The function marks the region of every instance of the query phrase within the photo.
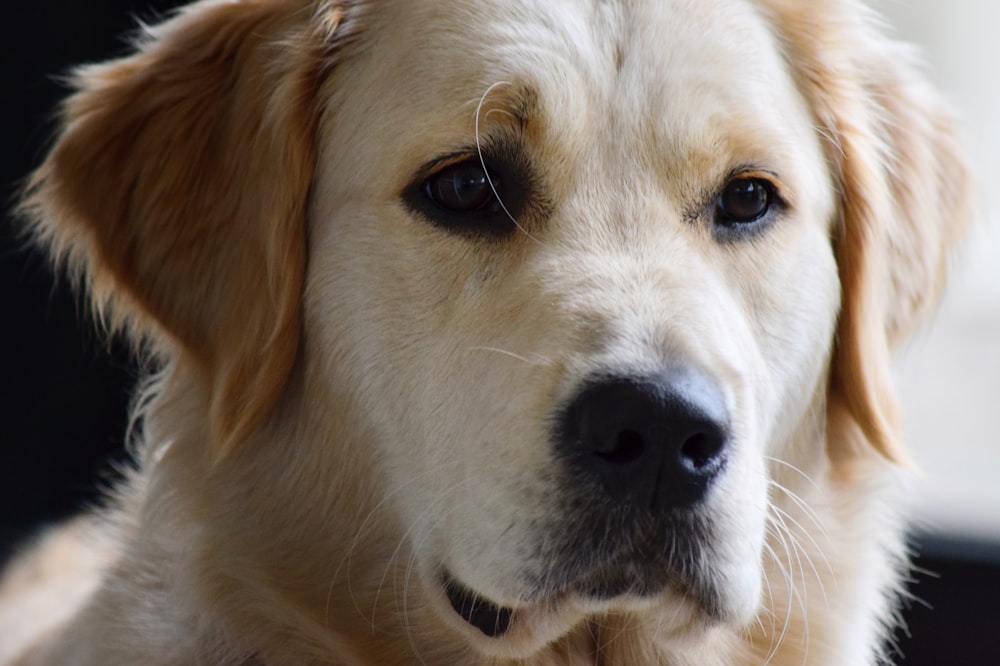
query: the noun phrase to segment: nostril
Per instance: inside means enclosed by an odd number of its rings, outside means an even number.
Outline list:
[[[721,437],[711,435],[707,433],[696,433],[688,438],[681,447],[680,452],[682,461],[695,471],[707,471],[713,468],[717,463],[723,447],[723,441]]]
[[[627,429],[619,432],[615,438],[613,447],[606,451],[594,451],[594,455],[613,465],[625,465],[639,459],[643,454],[645,446],[642,434],[634,430]]]

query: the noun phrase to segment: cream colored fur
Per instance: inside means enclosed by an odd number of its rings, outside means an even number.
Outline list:
[[[141,340],[161,368],[138,401],[141,433],[137,470],[105,513],[54,533],[16,563],[0,587],[0,662],[7,664],[340,665],[862,666],[884,658],[907,565],[904,541],[906,459],[888,375],[889,348],[932,310],[947,258],[967,218],[968,176],[955,148],[950,114],[925,85],[907,50],[885,38],[865,9],[851,0],[436,1],[428,0],[203,0],[153,29],[130,58],[80,69],[58,141],[32,183],[25,206],[40,240],[92,296],[100,320]],[[678,361],[698,364],[721,384],[734,426],[732,454],[704,507],[714,526],[698,565],[721,596],[716,616],[674,587],[654,597],[593,600],[568,591],[540,598],[523,573],[546,571],[537,544],[573,528],[554,479],[550,423],[555,412],[593,372],[649,372]],[[424,165],[499,137],[513,145],[530,174],[531,200],[510,238],[490,239],[443,230],[402,202]],[[701,204],[736,173],[770,178],[785,202],[775,222],[751,238],[720,240]],[[439,582],[445,569],[490,601],[513,609],[510,631],[488,638],[454,613]]]

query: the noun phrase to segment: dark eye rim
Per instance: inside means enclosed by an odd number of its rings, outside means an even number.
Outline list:
[[[752,170],[739,170],[729,175],[712,199],[709,210],[714,232],[722,237],[738,237],[758,233],[767,227],[786,210],[788,206],[777,175],[768,171],[754,169]],[[722,207],[722,197],[732,184],[746,181],[753,182],[763,187],[767,195],[767,204],[760,214],[748,219],[734,219],[727,216]]]
[[[519,220],[526,204],[528,187],[526,173],[516,165],[515,157],[500,157],[470,149],[444,155],[429,162],[419,169],[415,178],[404,190],[401,198],[406,207],[437,227],[454,234],[500,238],[513,235],[519,227]],[[452,210],[436,201],[431,194],[431,182],[437,176],[463,164],[485,169],[495,192],[500,194],[500,199],[490,196],[485,204],[470,210]]]

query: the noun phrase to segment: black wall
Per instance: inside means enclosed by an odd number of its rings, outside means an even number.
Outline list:
[[[86,308],[81,300],[70,293],[65,280],[55,280],[45,259],[25,249],[23,231],[9,212],[25,176],[40,162],[53,130],[54,109],[66,91],[57,80],[71,65],[104,59],[127,50],[125,36],[136,26],[134,18],[151,19],[177,2],[129,2],[125,0],[47,0],[43,2],[0,2],[0,100],[0,208],[4,212],[0,232],[0,541],[8,541],[40,521],[56,520],[94,498],[95,477],[106,479],[112,476],[106,459],[120,455],[127,396],[136,376],[121,346],[107,343],[86,320]]]

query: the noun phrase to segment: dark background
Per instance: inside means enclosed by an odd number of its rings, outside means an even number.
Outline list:
[[[114,461],[123,460],[122,443],[129,394],[138,374],[121,344],[107,342],[87,320],[85,304],[70,293],[65,280],[55,279],[46,260],[27,248],[9,211],[23,178],[40,162],[53,131],[53,112],[64,91],[57,80],[71,65],[99,60],[127,51],[126,35],[133,31],[137,20],[152,21],[178,3],[165,0],[47,0],[43,2],[0,0],[0,83],[3,102],[0,106],[0,199],[4,213],[0,231],[0,563],[18,541],[43,524],[53,522],[99,500],[98,489],[115,480]],[[899,644],[906,666],[1000,665],[1000,545],[938,538],[914,538],[921,573],[910,590],[923,601],[913,603],[905,615],[912,638],[900,631]]]

